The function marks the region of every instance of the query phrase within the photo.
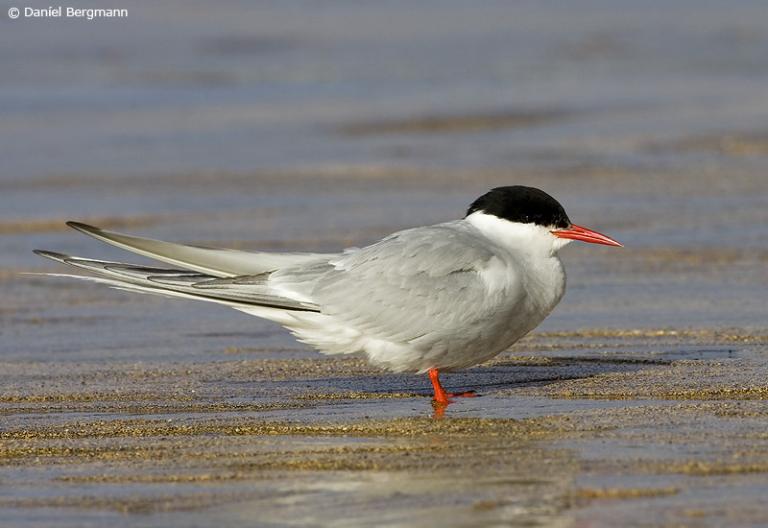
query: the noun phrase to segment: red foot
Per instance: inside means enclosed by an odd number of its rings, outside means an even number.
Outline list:
[[[464,397],[476,397],[479,395],[474,391],[469,391],[457,393],[450,393],[446,392],[440,383],[439,378],[439,373],[438,369],[434,368],[428,371],[428,374],[432,383],[434,391],[434,403],[442,405],[447,405],[451,402],[451,398]]]
[[[479,397],[479,393],[478,395],[475,390],[469,390],[471,391],[448,393],[448,398],[469,397],[467,398],[475,397]]]

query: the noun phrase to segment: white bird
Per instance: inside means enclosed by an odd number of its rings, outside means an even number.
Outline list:
[[[372,364],[397,372],[429,373],[436,403],[447,404],[452,396],[466,396],[474,393],[448,394],[439,383],[439,371],[451,371],[479,364],[499,354],[541,323],[564,296],[566,277],[557,252],[572,240],[615,246],[622,245],[605,235],[571,223],[562,206],[547,193],[529,186],[496,187],[473,202],[463,219],[396,232],[371,245],[332,254],[302,253],[260,253],[182,245],[117,233],[70,221],[68,226],[117,247],[179,267],[175,269],[155,268],[77,257],[46,251],[35,251],[42,256],[91,272],[97,276],[63,275],[95,281],[123,290],[214,302],[282,324],[300,340],[327,354],[364,354]]]

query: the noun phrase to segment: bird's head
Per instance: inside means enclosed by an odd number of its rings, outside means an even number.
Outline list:
[[[622,244],[607,236],[590,229],[572,223],[561,204],[550,195],[537,188],[522,186],[506,186],[495,188],[477,199],[470,205],[465,218],[487,236],[505,245],[510,245],[520,250],[528,252],[553,254],[573,240],[577,240],[590,243],[622,247]]]

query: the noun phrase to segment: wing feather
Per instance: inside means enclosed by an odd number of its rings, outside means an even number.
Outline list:
[[[251,306],[255,305],[286,310],[318,312],[320,307],[312,303],[290,298],[272,290],[269,286],[265,276],[239,277],[234,280],[224,280],[195,271],[134,266],[129,264],[76,257],[52,252],[38,250],[36,253],[44,257],[76,267],[106,278],[109,285],[169,296],[169,292],[178,293],[201,300],[223,302],[234,307]],[[74,277],[90,279],[90,277]]]
[[[314,253],[282,253],[248,252],[235,250],[206,248],[167,242],[109,231],[78,222],[67,222],[67,225],[81,232],[111,245],[154,259],[187,269],[209,274],[218,277],[259,274],[315,260],[327,259],[334,256]]]
[[[443,339],[453,338],[457,328],[472,328],[474,322],[480,323],[498,305],[488,302],[485,282],[480,273],[495,258],[495,253],[457,222],[398,232],[373,245],[347,253],[329,262],[308,267],[304,266],[277,271],[270,277],[270,281],[281,284],[309,297],[322,308],[323,313],[343,322],[368,336],[398,342],[411,342],[418,339],[427,346]]]

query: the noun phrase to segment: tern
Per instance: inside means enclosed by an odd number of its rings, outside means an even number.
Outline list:
[[[496,187],[474,201],[462,219],[396,232],[371,245],[330,254],[248,252],[177,244],[113,232],[76,222],[68,222],[69,226],[106,243],[175,266],[169,269],[83,258],[37,249],[37,254],[84,270],[94,275],[55,275],[90,280],[123,290],[218,303],[280,324],[302,341],[327,354],[362,354],[374,365],[396,372],[429,373],[436,404],[448,405],[452,397],[474,395],[473,391],[449,394],[440,383],[439,372],[457,370],[479,364],[501,353],[541,323],[563,297],[567,278],[557,253],[572,240],[618,247],[623,245],[603,234],[572,223],[560,203],[541,189],[523,186]]]

